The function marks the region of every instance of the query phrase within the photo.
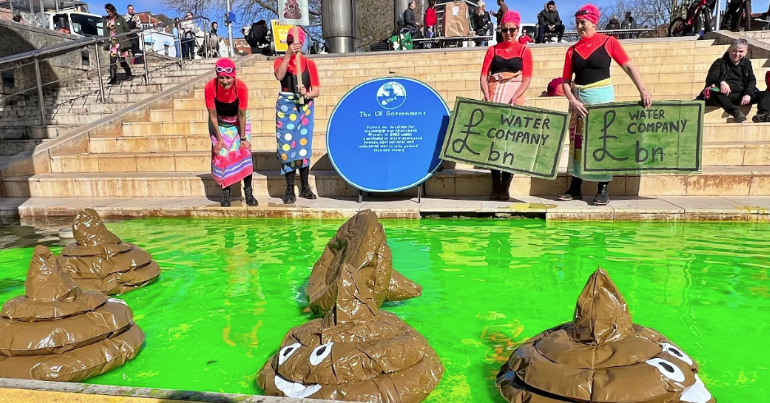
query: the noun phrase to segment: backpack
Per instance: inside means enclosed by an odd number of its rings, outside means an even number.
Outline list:
[[[564,96],[563,90],[561,84],[563,83],[563,79],[560,77],[554,79],[548,84],[547,91],[548,96]]]

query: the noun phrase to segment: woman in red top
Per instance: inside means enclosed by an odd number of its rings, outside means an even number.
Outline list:
[[[212,146],[212,161],[211,170],[213,178],[223,189],[221,205],[228,208],[231,204],[230,186],[243,180],[246,203],[251,206],[256,206],[259,202],[253,197],[252,182],[253,167],[250,141],[251,129],[248,111],[248,89],[244,82],[236,78],[236,67],[234,62],[227,58],[221,58],[216,63],[217,77],[206,84],[204,90],[206,106],[209,112],[209,129]]]
[[[437,18],[435,10],[435,6],[436,0],[429,0],[427,9],[426,9],[424,18],[425,28],[424,36],[427,38],[432,38],[435,34],[435,26],[437,22]]]
[[[285,175],[287,186],[283,202],[292,205],[296,200],[294,185],[297,169],[300,173],[301,185],[300,197],[316,200],[316,196],[311,190],[309,184],[309,175],[314,123],[314,99],[320,95],[320,86],[316,65],[301,54],[303,44],[305,40],[305,32],[299,27],[290,29],[287,39],[289,48],[284,57],[275,61],[274,66],[275,76],[282,86],[276,103],[277,157],[281,164],[281,173]],[[294,37],[294,31],[298,32],[298,41]]]
[[[503,17],[501,29],[504,40],[488,49],[482,67],[480,79],[481,90],[485,101],[508,104],[525,105],[524,94],[530,85],[532,74],[532,58],[530,49],[516,41],[516,37],[520,24],[520,16],[518,12],[508,10]],[[491,169],[493,188],[489,199],[507,201],[509,197],[509,189],[512,178],[512,173]]]
[[[583,180],[599,182],[594,204],[605,205],[609,202],[608,191],[608,183],[612,179],[612,175],[590,174],[582,172],[581,158],[582,142],[584,125],[583,120],[587,115],[586,105],[607,103],[614,101],[614,90],[610,77],[610,67],[613,59],[619,64],[637,87],[644,107],[648,108],[652,102],[651,94],[647,91],[638,72],[631,62],[616,38],[597,33],[596,25],[600,18],[600,12],[595,6],[588,4],[579,9],[575,15],[577,28],[580,38],[576,44],[568,49],[564,66],[562,89],[569,102],[571,115],[570,124],[570,159],[568,167],[572,178],[569,189],[559,200],[575,200],[582,199],[581,185]]]

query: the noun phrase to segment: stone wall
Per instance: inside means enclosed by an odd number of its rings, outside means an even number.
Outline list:
[[[79,39],[78,36],[62,34],[49,30],[5,20],[0,20],[0,49],[0,58]],[[62,55],[46,58],[40,62],[41,78],[44,83],[50,83],[81,74],[95,65],[95,59],[93,53],[93,46],[88,49],[89,55],[89,63],[84,65],[82,56],[80,51],[71,51]],[[0,71],[6,72],[13,72],[14,82],[14,88],[1,87],[0,94],[13,94],[26,90],[31,90],[24,94],[31,97],[37,97],[34,65],[21,66],[32,62],[31,58],[24,61],[0,65]],[[58,82],[44,87],[47,93],[55,92],[59,86]]]

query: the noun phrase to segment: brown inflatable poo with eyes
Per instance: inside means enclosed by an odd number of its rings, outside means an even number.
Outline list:
[[[144,335],[140,328],[134,324],[132,312],[124,302],[116,299],[109,299],[99,291],[82,291],[72,279],[62,272],[50,250],[42,246],[36,246],[30,265],[26,282],[26,294],[7,301],[0,312],[0,378],[13,378],[58,381],[81,381],[121,366],[137,355],[144,341]]]
[[[365,210],[355,215],[339,228],[336,234],[328,243],[321,257],[314,265],[309,281],[307,292],[311,309],[317,314],[322,315],[329,311],[336,301],[336,284],[344,264],[348,264],[357,270],[368,286],[378,307],[385,301],[398,301],[420,296],[422,288],[393,269],[391,251],[387,243],[385,232],[375,213],[370,210]]]
[[[699,368],[693,359],[655,330],[633,324],[624,299],[605,271],[599,268],[590,278],[579,298],[573,322],[550,329],[534,337],[519,347],[502,367],[497,379],[497,385],[503,397],[511,403],[609,402],[616,403],[716,403],[697,374]]]
[[[257,382],[267,395],[366,402],[397,403],[416,403],[422,401],[438,384],[444,369],[439,359],[424,337],[393,314],[379,310],[373,294],[357,269],[344,263],[334,285],[337,298],[334,307],[321,319],[315,319],[302,326],[292,329],[284,339],[278,354],[270,358],[257,376]]]
[[[105,227],[97,213],[92,209],[83,209],[78,213],[73,224],[73,232],[77,245],[65,247],[62,251],[59,260],[63,270],[83,288],[102,291],[107,294],[121,294],[143,286],[157,279],[160,274],[160,269],[157,263],[153,261],[148,253],[132,244],[123,242]]]

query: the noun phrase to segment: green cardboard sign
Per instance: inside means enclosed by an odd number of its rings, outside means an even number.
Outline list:
[[[535,108],[493,103],[458,97],[447,130],[440,157],[445,160],[475,164],[476,166],[523,174],[538,178],[553,179],[557,176],[560,156],[568,128],[567,113]]]
[[[701,170],[702,156],[703,112],[704,103],[700,101],[664,101],[655,103],[646,111],[638,102],[612,103],[588,106],[588,114],[583,141],[582,159],[584,172],[615,174],[670,173],[697,172]]]

